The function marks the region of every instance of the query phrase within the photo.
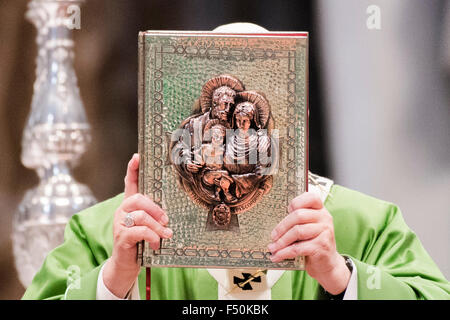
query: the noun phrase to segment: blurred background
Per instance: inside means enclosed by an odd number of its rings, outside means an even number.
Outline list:
[[[90,187],[99,202],[122,192],[127,161],[137,149],[137,35],[139,31],[151,29],[174,30],[211,30],[220,25],[233,22],[253,22],[273,31],[310,31],[310,167],[312,172],[331,177],[336,183],[400,205],[406,222],[417,234],[425,247],[446,277],[450,278],[450,241],[449,234],[450,200],[450,6],[448,1],[395,0],[295,1],[217,1],[211,0],[173,1],[87,0],[81,8],[81,30],[74,30],[75,50],[75,67],[81,94],[92,131],[92,142],[74,172],[75,178]],[[24,291],[15,271],[11,239],[12,218],[26,190],[39,183],[35,172],[24,167],[20,160],[22,134],[30,107],[35,77],[36,29],[24,18],[27,0],[0,0],[0,299],[19,299]],[[367,24],[373,12],[366,9],[375,4],[379,10],[379,28],[370,29]]]

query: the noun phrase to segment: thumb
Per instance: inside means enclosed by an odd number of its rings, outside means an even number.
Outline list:
[[[126,198],[134,194],[138,193],[138,183],[139,161],[139,154],[135,153],[132,157],[128,164],[127,169],[127,173],[124,180],[125,186],[124,193],[125,191],[125,198]]]

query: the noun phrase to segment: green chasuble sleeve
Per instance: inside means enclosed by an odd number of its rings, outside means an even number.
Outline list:
[[[398,208],[393,205],[334,184],[325,203],[326,207],[333,216],[337,248],[340,253],[351,257],[357,269],[358,285],[358,299],[449,299],[450,285],[429,256],[414,233],[406,225]],[[40,270],[34,278],[22,299],[95,299],[99,270],[111,254],[113,244],[112,227],[114,212],[123,199],[123,193],[115,197],[87,209],[73,216],[66,228],[64,243],[49,253]],[[152,268],[152,299],[217,299],[217,283],[205,269],[179,268]],[[287,271],[274,286],[272,290],[272,299],[312,299],[323,298],[322,290],[316,281],[308,276],[305,271]],[[138,280],[141,298],[145,298],[145,273],[143,268]]]
[[[357,268],[358,282],[358,299],[449,299],[450,285],[428,254],[415,234],[406,224],[398,207],[390,203],[335,185],[332,191],[332,197],[328,197],[325,205],[332,215],[334,220],[337,249],[339,253],[350,256]]]

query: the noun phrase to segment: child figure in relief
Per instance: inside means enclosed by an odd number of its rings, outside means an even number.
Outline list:
[[[203,171],[202,180],[205,185],[214,189],[214,195],[211,194],[216,201],[221,201],[220,193],[222,190],[226,202],[231,203],[237,200],[229,191],[230,186],[233,181],[228,172],[224,167],[224,163],[223,161],[225,150],[224,142],[226,134],[226,129],[230,127],[225,123],[215,119],[210,121],[205,125],[204,141],[211,141],[211,143],[203,143],[201,149],[202,159],[204,168]]]

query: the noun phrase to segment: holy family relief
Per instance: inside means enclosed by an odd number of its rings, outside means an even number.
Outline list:
[[[139,35],[139,152],[141,157],[139,179],[140,192],[149,196],[168,213],[173,234],[173,238],[162,240],[160,250],[153,250],[144,242],[139,247],[139,256],[143,266],[163,266],[303,269],[303,259],[272,263],[266,247],[270,240],[270,232],[286,214],[287,203],[307,187],[307,34],[301,33],[242,35],[148,31]]]
[[[256,91],[246,90],[244,84],[234,76],[224,74],[209,79],[203,86],[192,115],[183,120],[179,128],[172,136],[172,142],[169,149],[172,164],[178,178],[179,184],[195,203],[209,210],[206,230],[229,230],[239,231],[237,216],[252,208],[271,189],[276,168],[278,152],[277,145],[271,135],[274,128],[274,121],[271,114],[270,105],[264,94]]]

